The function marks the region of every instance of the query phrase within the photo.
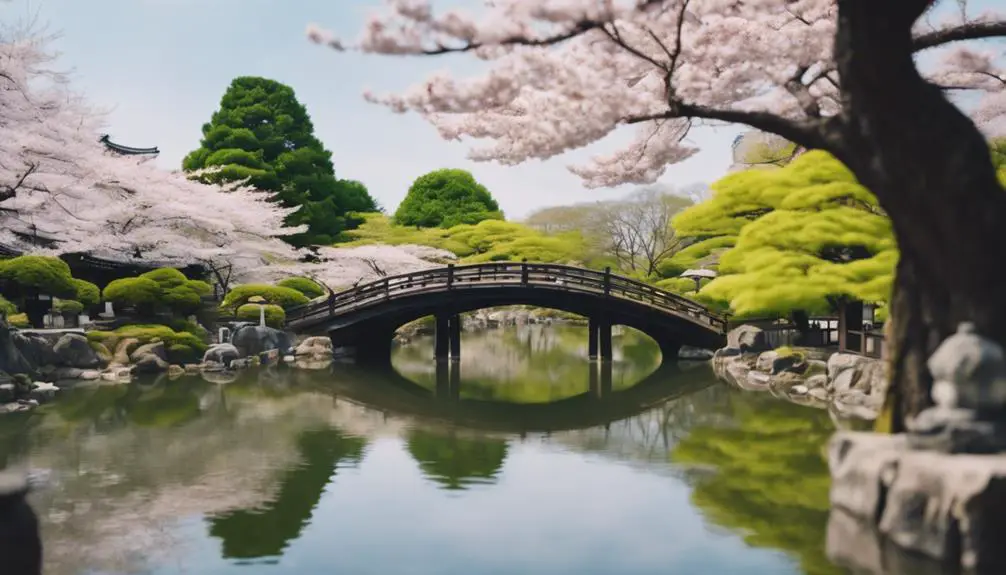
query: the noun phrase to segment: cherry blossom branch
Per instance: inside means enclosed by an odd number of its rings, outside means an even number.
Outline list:
[[[24,184],[27,178],[31,176],[38,168],[38,164],[31,163],[23,174],[21,174],[16,182],[12,185],[5,185],[0,188],[0,202],[2,202],[16,197],[18,191]]]
[[[971,22],[930,32],[918,36],[913,40],[914,50],[920,51],[960,41],[986,39],[1000,37],[1006,37],[1006,21],[995,21],[991,22]]]

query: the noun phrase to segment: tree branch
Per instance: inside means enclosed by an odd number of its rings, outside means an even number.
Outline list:
[[[999,37],[1006,37],[1006,21],[998,21],[996,22],[980,22],[968,23],[923,34],[916,37],[913,42],[914,51],[920,51],[959,41],[985,39]]]

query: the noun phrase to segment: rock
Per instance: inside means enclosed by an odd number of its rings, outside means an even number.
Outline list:
[[[139,340],[135,338],[125,338],[117,343],[113,357],[112,364],[121,366],[130,364],[130,351],[140,344]]]
[[[204,354],[203,363],[214,363],[219,364],[224,367],[230,367],[231,362],[241,357],[240,351],[233,345],[229,343],[211,345]]]
[[[743,352],[738,348],[729,347],[725,347],[716,351],[713,355],[714,359],[722,358],[731,357],[742,355]]]
[[[308,356],[315,359],[321,359],[327,357],[332,357],[333,351],[332,341],[330,337],[316,336],[304,339],[297,347],[294,352],[294,355],[300,357]]]
[[[769,347],[764,331],[757,327],[750,325],[742,325],[730,331],[727,335],[727,347],[739,349],[743,352],[756,352],[767,351]]]
[[[789,395],[793,387],[799,385],[806,387],[804,378],[799,374],[791,372],[783,372],[779,374],[769,376],[769,385],[770,389],[778,394]]]
[[[830,356],[827,362],[827,373],[830,378],[834,380],[841,372],[855,367],[865,362],[870,361],[870,358],[853,354],[839,353],[835,353]]]
[[[827,365],[826,361],[814,359],[809,359],[806,361],[807,367],[803,374],[809,377],[820,374],[827,378]]]
[[[32,391],[31,392],[31,398],[41,403],[44,403],[53,399],[60,388],[50,383],[44,382],[34,382]]]
[[[139,346],[130,353],[130,360],[135,363],[141,361],[146,355],[153,355],[166,362],[167,360],[167,352],[164,342],[158,341]]]
[[[216,361],[209,360],[202,362],[199,366],[200,372],[205,373],[220,372],[225,370],[228,368],[224,364]]]
[[[772,377],[768,374],[756,371],[749,371],[746,378],[744,388],[755,390],[766,389],[769,387]]]
[[[294,364],[296,368],[311,370],[319,370],[326,369],[334,363],[332,358],[327,359],[315,360],[301,357],[303,358],[297,358]]]
[[[169,367],[169,363],[154,353],[148,353],[139,356],[133,367],[133,372],[139,374],[146,374],[166,372]]]
[[[280,355],[286,355],[292,352],[291,338],[288,334],[280,330],[268,327],[258,326],[243,326],[234,332],[231,342],[243,357],[255,356],[265,351],[277,350]]]
[[[951,454],[909,449],[907,436],[844,431],[835,434],[829,445],[829,463],[832,479],[831,495],[832,513],[840,512],[904,550],[977,573],[1006,573],[1006,548],[1002,544],[1006,496],[1006,454],[986,455]],[[840,541],[829,533],[828,556],[841,556],[838,546]]]
[[[132,368],[124,366],[110,366],[107,370],[101,373],[101,380],[106,381],[123,383],[121,382],[129,382],[132,378]]]
[[[231,361],[229,368],[233,370],[245,369],[251,366],[250,358],[242,358]]]
[[[169,365],[167,373],[170,378],[175,378],[183,376],[186,374],[185,368],[179,365]]]
[[[785,356],[779,356],[774,359],[770,367],[770,371],[773,375],[785,372],[789,372],[801,374],[807,370],[808,365],[800,354],[792,354]]]
[[[0,405],[0,413],[18,413],[30,411],[34,409],[35,405],[19,402],[12,402]]]
[[[714,355],[714,352],[710,350],[688,346],[683,346],[679,349],[678,358],[683,360],[698,361],[704,361],[712,359]]]
[[[837,377],[831,380],[829,386],[832,391],[837,394],[846,392],[852,389],[855,383],[858,374],[855,369],[847,369],[838,373]]]
[[[13,401],[17,399],[16,386],[12,383],[5,383],[0,385],[0,403],[8,403]]]
[[[804,383],[805,386],[812,390],[815,389],[820,388],[824,389],[826,396],[828,391],[825,389],[828,385],[828,377],[824,374],[818,374],[805,378]]]
[[[90,342],[92,348],[95,352],[97,356],[101,359],[102,363],[106,365],[113,361],[114,357],[113,353],[103,344],[99,342]]]
[[[296,359],[296,356],[292,355],[286,355],[282,357],[282,359],[283,363],[290,364],[295,363]]]
[[[38,575],[43,572],[42,561],[42,545],[38,518],[26,499],[31,487],[29,479],[25,474],[8,471],[0,471],[0,557],[3,557],[3,573],[11,575]]]
[[[811,398],[817,399],[823,402],[829,400],[830,396],[827,390],[823,387],[814,387],[809,389],[808,394]]]
[[[234,382],[238,379],[239,375],[236,371],[228,370],[221,371],[203,371],[200,376],[207,382],[218,384],[226,384]]]
[[[809,390],[807,386],[803,385],[795,385],[790,389],[790,393],[800,395],[804,395],[808,394]]]
[[[779,356],[776,351],[765,351],[759,355],[753,369],[766,373],[771,373],[773,364]]]
[[[81,334],[73,333],[68,333],[61,336],[53,347],[53,351],[56,357],[55,364],[59,366],[90,369],[99,367],[103,365],[102,360],[91,346],[87,338]]]
[[[197,364],[185,364],[184,367],[185,373],[189,375],[198,375],[201,370],[201,365]]]
[[[22,332],[11,333],[13,343],[30,365],[41,367],[54,364],[58,361],[56,355],[53,349],[53,342],[42,335]]]
[[[101,372],[97,370],[81,370],[78,375],[77,379],[87,381],[93,381],[101,379]]]

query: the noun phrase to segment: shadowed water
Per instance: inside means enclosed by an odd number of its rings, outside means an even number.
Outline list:
[[[366,372],[346,365],[315,371],[280,368],[248,372],[228,384],[186,378],[120,386],[77,387],[37,413],[0,418],[0,465],[27,467],[46,476],[46,486],[31,497],[43,523],[48,575],[135,573],[257,574],[632,574],[839,574],[824,558],[823,543],[827,512],[827,473],[821,449],[833,428],[826,414],[756,394],[744,394],[715,383],[706,365],[661,370],[655,344],[632,331],[619,336],[608,389],[600,394],[586,358],[585,328],[533,326],[464,335],[457,392],[439,395],[431,342],[421,339],[395,351],[396,374]]]

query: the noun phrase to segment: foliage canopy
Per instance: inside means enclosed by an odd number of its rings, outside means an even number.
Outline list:
[[[188,172],[209,169],[215,170],[199,176],[201,180],[214,183],[246,181],[257,189],[272,193],[272,198],[283,206],[302,208],[287,217],[287,225],[307,225],[307,231],[287,238],[293,245],[331,244],[343,230],[355,227],[356,221],[348,214],[377,210],[377,204],[361,182],[336,178],[330,153],[314,135],[314,128],[305,107],[298,102],[292,88],[272,80],[256,77],[238,77],[233,80],[221,100],[220,107],[202,128],[201,146],[187,155],[183,162],[183,169]]]
[[[459,169],[439,169],[421,176],[414,181],[405,198],[397,209],[394,217],[395,223],[405,226],[449,228],[461,224],[474,224],[489,219],[503,219],[503,215],[489,191],[482,185],[478,183],[470,172]]]

